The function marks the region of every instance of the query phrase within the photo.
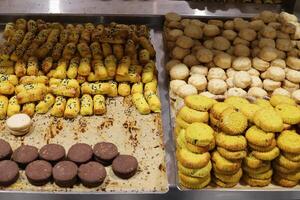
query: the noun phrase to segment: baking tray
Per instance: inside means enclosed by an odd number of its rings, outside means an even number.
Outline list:
[[[74,143],[81,142],[93,145],[98,142],[103,141],[107,141],[116,144],[121,154],[128,154],[133,155],[137,158],[139,165],[136,175],[127,180],[123,180],[115,176],[111,168],[106,166],[107,176],[104,182],[101,186],[94,188],[85,188],[82,184],[78,184],[71,188],[60,188],[53,183],[49,183],[42,187],[33,186],[28,182],[23,170],[21,171],[19,180],[14,184],[9,187],[0,188],[0,192],[4,192],[53,193],[86,193],[90,194],[107,193],[165,193],[169,189],[166,170],[165,149],[161,113],[152,113],[148,115],[140,115],[132,103],[131,96],[123,97],[107,98],[106,102],[107,108],[107,113],[102,116],[79,116],[72,120],[53,117],[48,114],[42,115],[37,114],[33,117],[34,125],[29,134],[22,137],[16,137],[10,134],[6,126],[4,120],[0,120],[0,138],[4,139],[11,144],[12,148],[15,149],[22,144],[26,144],[33,145],[40,149],[44,144],[53,143],[61,144],[67,151]],[[150,37],[154,40],[154,30],[150,30]],[[52,21],[59,21],[64,18],[56,17]],[[80,22],[87,21],[81,18]],[[98,20],[94,18],[93,22]]]

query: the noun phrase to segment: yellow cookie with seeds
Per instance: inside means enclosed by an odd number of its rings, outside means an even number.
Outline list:
[[[186,106],[183,106],[178,113],[177,117],[178,116],[185,121],[189,123],[198,122],[203,122],[207,123],[209,119],[209,113],[207,112],[203,112],[192,109]]]
[[[235,169],[237,170],[231,171],[225,171],[218,169],[215,163],[212,164],[213,168],[213,172],[215,173],[227,175],[232,175],[236,173],[237,173],[240,168]]]
[[[282,177],[283,177],[288,180],[295,181],[299,181],[300,179],[300,172],[299,170],[296,172],[290,173],[286,173],[276,172],[276,174],[277,174]]]
[[[179,149],[186,148],[185,141],[185,129],[181,129],[181,130],[177,138],[176,139],[177,148]]]
[[[281,156],[278,156],[277,160],[276,158],[277,164],[278,164],[288,169],[295,170],[299,169],[300,167],[300,162],[296,162],[289,160],[285,157],[283,155],[279,155]]]
[[[242,167],[245,172],[253,174],[260,174],[265,172],[269,170],[270,168],[271,170],[271,163],[269,162],[265,162],[260,166],[262,167],[255,168],[251,168],[246,165],[243,165]]]
[[[222,102],[218,102],[216,103],[215,103],[211,109],[211,111],[210,112],[213,117],[217,120],[219,120],[222,113],[222,112],[228,108],[232,108],[234,107],[226,103]]]
[[[257,127],[258,126],[253,125],[246,131],[245,136],[247,140],[248,144],[249,142],[251,143],[258,146],[262,147],[266,147],[271,145],[273,140],[274,140],[275,136],[275,134],[270,132],[266,132]]]
[[[271,178],[273,174],[273,170],[271,169],[268,170],[268,171],[261,173],[257,174],[257,173],[252,174],[254,173],[247,173],[248,176],[255,179],[260,179],[262,180],[269,179]]]
[[[204,147],[191,144],[191,143],[185,141],[185,145],[188,150],[194,153],[204,153],[209,151],[209,146],[204,146]]]
[[[240,168],[241,166],[241,162],[236,160],[235,161],[231,160],[228,160],[221,156],[218,151],[214,151],[212,154],[212,160],[214,163],[217,169],[221,170],[219,171],[224,171],[229,172],[234,171]]]
[[[231,175],[227,175],[223,174],[214,173],[214,176],[218,179],[225,183],[235,183],[239,182],[240,178],[242,177],[243,173],[242,169],[241,168],[238,170],[239,171]]]
[[[258,159],[252,155],[252,153],[249,154],[249,155],[245,157],[243,161],[243,165],[246,165],[247,167],[255,169],[256,168],[262,167],[264,162],[262,160]]]
[[[234,183],[227,183],[223,182],[215,177],[213,177],[213,181],[216,185],[221,187],[222,188],[231,188],[237,185],[238,182]]]
[[[266,152],[252,151],[253,156],[257,158],[258,159],[268,161],[274,160],[275,158],[279,156],[280,152],[279,148],[277,147],[274,148],[270,151]]]
[[[250,148],[251,149],[255,151],[263,152],[267,152],[270,151],[275,148],[277,143],[276,144],[276,140],[275,137],[272,141],[271,145],[267,146],[268,147],[263,147],[255,145],[249,142],[247,143]]]
[[[271,182],[271,178],[267,179],[262,179],[264,180],[252,178],[246,174],[244,174],[243,179],[244,182],[252,187],[263,187],[268,186]]]
[[[280,104],[286,104],[295,105],[295,106],[297,105],[295,101],[296,100],[294,100],[291,98],[287,96],[283,95],[272,95],[271,99],[270,97],[270,102],[273,107],[275,107]]]
[[[284,151],[289,153],[300,154],[300,135],[293,130],[286,130],[282,132],[277,139],[277,144],[280,149]]]
[[[184,101],[185,103],[188,107],[198,111],[207,112],[217,101],[213,99],[209,98],[205,96],[199,95],[190,95],[186,97],[185,97]]]
[[[261,109],[261,107],[255,104],[249,104],[251,103],[243,105],[242,105],[240,109],[240,110],[248,119],[248,120],[252,122],[253,120],[253,118],[255,114],[255,112]]]
[[[178,159],[179,162],[185,167],[193,169],[198,169],[203,167],[207,165],[210,160],[210,155],[208,152],[201,154],[196,154],[187,150],[187,149],[184,148],[179,150],[177,155]]]
[[[254,114],[253,120],[256,126],[267,132],[281,132],[283,129],[284,128],[282,119],[281,118],[278,113],[277,113],[272,109],[264,108],[259,110]]]
[[[247,142],[244,136],[240,135],[236,136],[227,135],[221,132],[216,135],[216,142],[217,146],[223,147],[224,148],[230,151],[238,151],[245,150],[247,146]]]
[[[297,162],[300,162],[300,154],[295,154],[286,152],[282,152],[283,156],[287,158],[289,160]]]
[[[179,181],[182,186],[186,188],[193,189],[200,189],[205,187],[209,184],[211,180],[211,176],[209,174],[208,176],[199,178],[187,176],[182,173],[179,172]]]
[[[237,160],[242,159],[246,157],[247,153],[245,150],[239,151],[229,151],[224,148],[221,147],[217,147],[217,151],[221,154],[220,155],[229,160]]]
[[[255,99],[257,100],[253,103],[256,105],[257,105],[262,108],[269,108],[273,109],[273,107],[269,101],[264,99]]]
[[[298,169],[288,169],[280,165],[276,159],[275,161],[273,161],[272,165],[273,169],[277,172],[284,173],[286,174],[293,173],[297,172]]]
[[[238,135],[244,132],[248,125],[248,121],[246,116],[240,112],[239,112],[234,109],[228,108],[222,112],[220,120],[220,126],[223,132],[224,132],[231,135]]]
[[[212,167],[212,165],[210,161],[209,162],[206,166],[202,167],[204,168],[196,169],[192,169],[184,167],[180,162],[177,162],[177,166],[179,171],[183,174],[187,176],[196,177],[205,177],[209,175],[211,171]]]
[[[298,181],[295,181],[289,180],[285,178],[284,178],[278,174],[276,173],[274,177],[273,175],[273,179],[275,183],[283,187],[295,187],[298,183]]]
[[[224,102],[228,104],[233,106],[235,108],[239,109],[244,105],[249,104],[249,101],[247,99],[240,97],[236,96],[232,96],[228,98],[224,101]]]
[[[176,120],[176,125],[181,127],[185,129],[191,124],[189,123],[184,120],[179,116],[177,116],[175,122]]]
[[[194,123],[193,123],[187,127],[185,137],[186,135],[186,141],[191,144],[204,147],[209,145],[209,144],[213,142],[214,138],[214,131],[209,125],[202,123],[196,122]]]
[[[284,123],[293,125],[296,124],[300,123],[300,108],[297,107],[292,105],[286,104],[280,104],[275,107],[276,112],[279,114],[282,119]]]

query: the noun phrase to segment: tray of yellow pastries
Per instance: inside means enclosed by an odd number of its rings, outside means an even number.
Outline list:
[[[8,168],[15,173],[14,177],[0,176],[1,192],[11,191],[40,192],[73,192],[77,193],[122,192],[152,192],[163,193],[168,191],[168,187],[161,117],[161,106],[158,93],[155,51],[151,41],[151,31],[146,25],[104,24],[83,23],[79,24],[66,24],[21,18],[5,24],[0,36],[0,117],[1,141],[0,171]],[[59,154],[60,158],[54,159]]]
[[[299,125],[300,121],[299,80],[292,77],[298,76],[300,69],[295,64],[299,59],[298,34],[299,24],[296,16],[283,12],[279,14],[265,11],[250,19],[235,18],[226,20],[185,18],[173,13],[166,14],[164,25],[164,40],[168,57],[165,67],[170,77],[169,90],[171,119],[176,147],[177,186],[182,190],[194,189],[215,190],[265,190],[272,191],[299,190],[300,170],[300,138]]]

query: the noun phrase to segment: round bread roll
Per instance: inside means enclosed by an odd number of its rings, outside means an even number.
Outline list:
[[[181,63],[180,61],[175,59],[173,59],[169,60],[166,64],[166,68],[168,71],[175,65]]]
[[[175,93],[176,93],[179,87],[183,85],[184,85],[188,84],[184,81],[182,80],[171,80],[170,83],[170,91],[174,92]]]
[[[250,87],[258,87],[262,88],[263,86],[262,80],[258,77],[260,76],[251,76],[251,80],[252,80]]]
[[[213,39],[214,40],[213,47],[214,48],[218,50],[224,51],[228,49],[230,47],[230,43],[226,38],[221,36],[218,36]]]
[[[205,23],[200,21],[201,20],[195,19],[191,19],[190,22],[190,24],[195,25],[196,25],[202,28],[203,26],[204,28]]]
[[[181,63],[179,64],[177,64],[172,67],[170,71],[170,76],[172,80],[177,79],[182,80],[186,79],[189,75],[189,69],[185,64]]]
[[[188,49],[184,49],[180,47],[176,46],[172,51],[172,55],[174,59],[178,59],[180,60],[184,58],[184,57],[190,53],[190,50]]]
[[[276,30],[272,27],[270,26],[264,26],[261,31],[262,36],[266,38],[275,39],[277,34]]]
[[[225,81],[220,79],[211,79],[213,80],[209,80],[207,90],[208,88],[208,91],[215,95],[224,94],[224,93],[227,89],[227,85]]]
[[[231,68],[230,68],[226,70],[226,73],[227,77],[233,77],[234,76],[236,72],[239,72]]]
[[[284,23],[289,21],[298,22],[298,20],[297,16],[296,16],[292,14],[290,14],[286,12],[281,12],[279,15],[278,20],[279,22]]]
[[[205,41],[204,40],[203,44],[205,48],[209,49],[213,49],[213,45],[214,41],[210,39],[209,39]]]
[[[282,39],[290,39],[290,38],[289,34],[285,33],[281,31],[277,30],[276,33],[277,31],[277,38]]]
[[[235,88],[230,88],[229,90],[225,92],[225,96],[228,97],[234,96],[245,97],[247,96],[247,92],[244,90],[240,88],[237,88],[233,87]]]
[[[197,59],[201,62],[203,63],[207,63],[211,62],[213,58],[213,54],[212,51],[208,50],[210,49],[201,48],[203,49],[199,49],[196,54]]]
[[[233,23],[234,21],[234,29],[238,31],[243,30],[241,29],[245,29],[249,27],[249,22],[244,20],[245,19],[239,18],[234,18]]]
[[[275,22],[277,18],[275,14],[276,13],[274,13],[271,11],[270,11],[264,10],[266,11],[262,11],[259,15],[259,18],[265,22],[263,23],[266,23]]]
[[[289,56],[286,61],[286,64],[291,68],[295,70],[300,70],[300,59],[296,57],[293,57]]]
[[[207,81],[204,75],[196,74],[194,74],[190,76],[188,80],[188,84],[193,85],[198,91],[202,91],[206,89],[207,85]]]
[[[228,87],[229,88],[233,88],[234,87],[233,78],[234,77],[230,77],[226,79],[226,83]]]
[[[210,68],[208,72],[207,78],[208,80],[217,79],[226,80],[227,76],[226,78],[226,74],[224,70],[220,68],[216,68],[216,67],[214,68]]]
[[[252,49],[251,56],[252,57],[254,58],[257,57],[260,51],[260,48],[256,47]]]
[[[183,60],[183,63],[190,67],[196,65],[200,64],[198,60],[195,55],[192,54],[188,54],[190,55],[185,56]]]
[[[292,48],[292,43],[290,39],[277,39],[276,42],[276,48],[282,51],[290,51]]]
[[[194,86],[189,84],[184,84],[186,85],[183,85],[179,87],[178,88],[176,92],[176,94],[180,96],[181,98],[185,98],[187,96],[197,94],[197,90]]]
[[[184,33],[185,35],[194,39],[201,39],[203,34],[202,31],[201,27],[197,26],[197,25],[190,24],[188,25],[184,28]]]
[[[276,49],[277,53],[277,58],[280,59],[285,59],[286,57],[286,53],[283,51],[279,51],[281,50]]]
[[[252,68],[247,71],[248,72],[250,76],[259,76],[260,74],[260,72],[254,68]]]
[[[250,42],[246,40],[239,38],[241,37],[236,37],[233,42],[233,45],[242,44],[248,46],[250,45]]]
[[[274,90],[272,94],[273,95],[278,95],[289,96],[290,98],[291,95],[289,91],[285,89],[281,88],[278,88]]]
[[[223,28],[223,21],[221,20],[210,19],[212,20],[208,20],[208,24],[213,25],[215,25],[219,27],[219,28]]]
[[[300,102],[300,90],[297,90],[293,91],[293,92],[291,96],[292,96],[292,97],[296,102],[297,103],[299,104]]]
[[[245,29],[240,30],[239,35],[239,37],[248,41],[252,41],[255,40],[257,35],[255,31],[254,30],[249,28],[245,28]]]
[[[268,91],[274,91],[276,89],[281,87],[281,82],[270,80],[272,79],[265,79],[263,82],[263,88]]]
[[[234,28],[234,22],[231,20],[227,20],[224,24],[224,29],[227,30],[233,30]]]
[[[203,29],[203,32],[205,36],[212,37],[216,36],[220,34],[220,30],[218,26],[210,24],[206,24]]]
[[[182,35],[178,37],[176,41],[176,45],[182,48],[187,49],[191,48],[194,44],[194,40],[189,37],[185,36],[186,35]]]
[[[285,73],[284,69],[283,69],[279,67],[269,67],[267,71],[265,72],[267,72],[266,76],[271,79],[275,81],[283,81],[285,78]]]
[[[217,98],[215,97],[217,96],[207,91],[199,93],[200,95],[213,99]]]
[[[235,31],[231,30],[225,30],[222,32],[222,36],[228,40],[232,41],[236,38],[237,34]]]
[[[183,35],[183,31],[179,29],[173,29],[168,31],[167,30],[166,39],[169,41],[174,41],[174,42],[176,41],[178,37]]]
[[[254,29],[252,30],[258,31],[262,29],[265,25],[265,24],[262,20],[258,19],[256,20],[254,20],[249,23],[249,28]]]
[[[281,28],[281,24],[277,22],[272,22],[267,25],[269,26],[275,29],[275,30],[279,30]]]
[[[170,12],[166,14],[165,17],[165,18],[168,22],[173,21],[180,21],[181,20],[181,16],[176,13],[172,12]]]
[[[182,29],[183,28],[180,22],[181,21],[173,21],[169,22],[165,22],[167,27],[171,29],[175,28],[178,29]]]
[[[235,74],[233,78],[233,82],[235,87],[242,88],[246,88],[251,85],[252,81],[251,76],[245,71],[240,71],[236,73]]]
[[[182,27],[186,27],[186,26],[191,24],[191,19],[190,19],[184,18],[186,19],[182,19],[180,22],[182,26]]]
[[[231,67],[232,59],[232,58],[229,54],[225,53],[219,53],[215,55],[213,59],[214,62],[216,66],[217,66],[223,69],[227,69]]]
[[[251,67],[251,60],[247,57],[237,57],[233,60],[232,67],[236,70],[241,70],[246,71],[250,69]]]
[[[279,67],[284,69],[285,67],[286,69],[286,64],[284,60],[282,59],[276,59],[272,61],[270,66],[273,67]]]
[[[276,44],[274,40],[273,39],[265,38],[261,38],[258,43],[258,47],[260,48],[269,47],[275,48],[276,46]]]
[[[241,44],[237,44],[236,46],[235,44],[234,51],[234,55],[238,57],[240,56],[241,57],[249,57],[250,55],[250,49],[245,45]]]
[[[263,98],[269,95],[268,94],[264,89],[263,89],[259,87],[251,87],[248,91],[248,95],[252,97],[259,98]]]
[[[287,80],[288,80],[294,83],[300,83],[300,71],[292,70],[294,69],[289,69],[287,68],[286,76]]]
[[[275,49],[271,47],[265,47],[261,49],[258,55],[259,57],[260,58],[265,61],[268,61],[269,62],[276,59],[278,55],[277,56],[277,52],[276,49]]]
[[[192,66],[190,70],[190,75],[197,74],[198,74],[202,75],[207,76],[208,72],[208,68],[204,66],[200,65],[194,65],[196,66]]]

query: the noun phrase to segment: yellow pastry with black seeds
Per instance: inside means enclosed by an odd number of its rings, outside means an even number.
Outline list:
[[[249,155],[245,157],[243,161],[243,165],[245,165],[250,168],[255,168],[253,169],[257,168],[262,167],[262,166],[264,162],[262,160],[258,159],[252,155],[252,153],[249,154]]]
[[[276,112],[279,114],[282,119],[284,123],[293,125],[296,124],[300,123],[300,108],[292,105],[286,104],[280,104],[275,107]]]
[[[281,132],[283,129],[283,121],[279,115],[279,114],[275,112],[276,111],[271,109],[265,108],[262,109],[257,111],[254,116],[253,120],[256,126],[267,132]]]
[[[250,149],[261,152],[266,152],[270,151],[275,148],[277,143],[276,144],[276,140],[275,137],[272,141],[271,145],[264,147],[252,144],[253,143],[248,142],[248,147],[249,145]]]
[[[195,110],[201,111],[203,112],[207,112],[216,102],[216,100],[209,98],[205,96],[199,95],[190,95],[186,97],[185,97],[184,101],[187,106]]]
[[[241,111],[248,119],[248,120],[252,122],[253,120],[253,118],[256,112],[257,111],[261,109],[260,106],[259,106],[255,104],[244,104],[246,105],[242,105],[240,109],[240,113]]]
[[[277,147],[274,148],[270,151],[265,152],[253,151],[252,152],[253,156],[257,158],[258,159],[263,160],[270,161],[274,159],[279,156],[280,152],[279,148]]]
[[[290,130],[286,130],[282,132],[277,139],[277,144],[280,149],[286,152],[291,153],[300,154],[300,136],[296,131]]]
[[[198,178],[187,176],[179,172],[179,181],[182,186],[191,189],[200,189],[205,187],[209,184],[211,180],[211,176],[209,175],[205,177]]]
[[[280,155],[276,160],[278,164],[288,169],[294,170],[298,170],[300,167],[300,162],[296,162],[289,160],[285,157],[282,155]]]
[[[185,167],[193,169],[198,169],[203,167],[207,165],[210,160],[210,155],[208,152],[201,154],[196,154],[187,150],[187,149],[184,148],[179,150],[177,156],[180,163]]]
[[[182,174],[193,177],[205,177],[209,175],[211,171],[212,167],[212,165],[210,161],[209,161],[207,165],[202,168],[198,169],[192,169],[184,167],[180,162],[177,162],[177,165],[178,169]]]
[[[249,101],[247,99],[240,97],[234,96],[230,96],[232,97],[227,98],[224,102],[234,107],[235,108],[239,109],[244,105],[249,104]]]
[[[295,187],[298,183],[298,181],[294,181],[286,179],[277,174],[276,173],[274,177],[273,175],[273,179],[275,183],[281,186],[286,187]]]
[[[222,102],[217,102],[219,103],[215,103],[211,109],[211,111],[210,111],[213,117],[218,120],[219,119],[220,119],[222,112],[228,108],[232,108],[234,107],[226,103]]]
[[[270,97],[270,102],[272,106],[276,107],[277,105],[282,104],[297,105],[295,101],[296,100],[294,100],[291,98],[287,96],[281,95],[272,95],[271,99]]]
[[[214,139],[214,132],[212,128],[208,125],[203,123],[195,122],[188,126],[186,130],[186,141],[194,145],[201,146],[208,146]]]
[[[269,179],[271,178],[273,174],[273,170],[271,169],[268,170],[268,171],[258,174],[254,173],[256,174],[251,173],[247,173],[248,176],[255,179],[260,179],[262,180]]]
[[[271,178],[267,179],[258,179],[252,178],[245,174],[243,177],[244,182],[249,185],[253,187],[263,187],[268,186],[271,182]]]
[[[182,119],[189,123],[198,122],[203,122],[207,123],[209,119],[209,115],[208,112],[204,112],[195,110],[190,108],[186,106],[185,106],[181,108],[178,114]]]
[[[216,144],[219,146],[231,151],[238,151],[245,150],[247,146],[247,142],[244,136],[240,135],[236,136],[227,135],[221,132],[216,135]]]
[[[267,133],[257,127],[257,126],[254,125],[248,129],[245,134],[245,136],[247,140],[248,143],[251,143],[258,146],[265,147],[269,146],[272,144],[272,140],[275,138],[275,134],[270,132]]]
[[[239,182],[240,178],[242,177],[243,173],[242,169],[241,168],[238,170],[239,171],[231,175],[227,175],[223,174],[214,173],[215,177],[225,183],[235,183]]]
[[[232,160],[238,160],[246,157],[247,153],[245,150],[239,151],[229,151],[224,148],[220,147],[217,147],[217,151],[221,154],[220,155],[227,159]]]
[[[219,169],[221,171],[225,171],[229,172],[237,170],[241,167],[241,163],[240,161],[236,161],[228,160],[221,156],[218,151],[214,151],[212,154],[212,160],[214,163],[217,169]]]
[[[216,185],[221,187],[224,188],[231,188],[237,185],[237,181],[236,183],[227,183],[223,182],[215,177],[213,177],[213,181]]]
[[[179,116],[177,116],[176,119],[176,124],[185,129],[191,124],[189,123],[184,120]]]
[[[300,154],[295,154],[286,152],[282,152],[283,156],[284,156],[288,159],[292,161],[299,162],[300,162]]]
[[[257,105],[262,108],[271,108],[272,109],[273,108],[271,104],[268,100],[262,99],[255,99],[257,100],[253,103],[256,105]]]
[[[222,112],[220,120],[220,126],[223,132],[224,132],[231,135],[236,135],[240,134],[244,132],[248,125],[247,119],[246,116],[242,114],[242,113],[230,108],[228,108]]]
[[[246,165],[243,165],[242,167],[245,172],[253,174],[260,174],[265,172],[269,170],[270,168],[271,170],[271,163],[269,162],[263,162],[262,166],[261,166],[257,168],[251,168]]]

